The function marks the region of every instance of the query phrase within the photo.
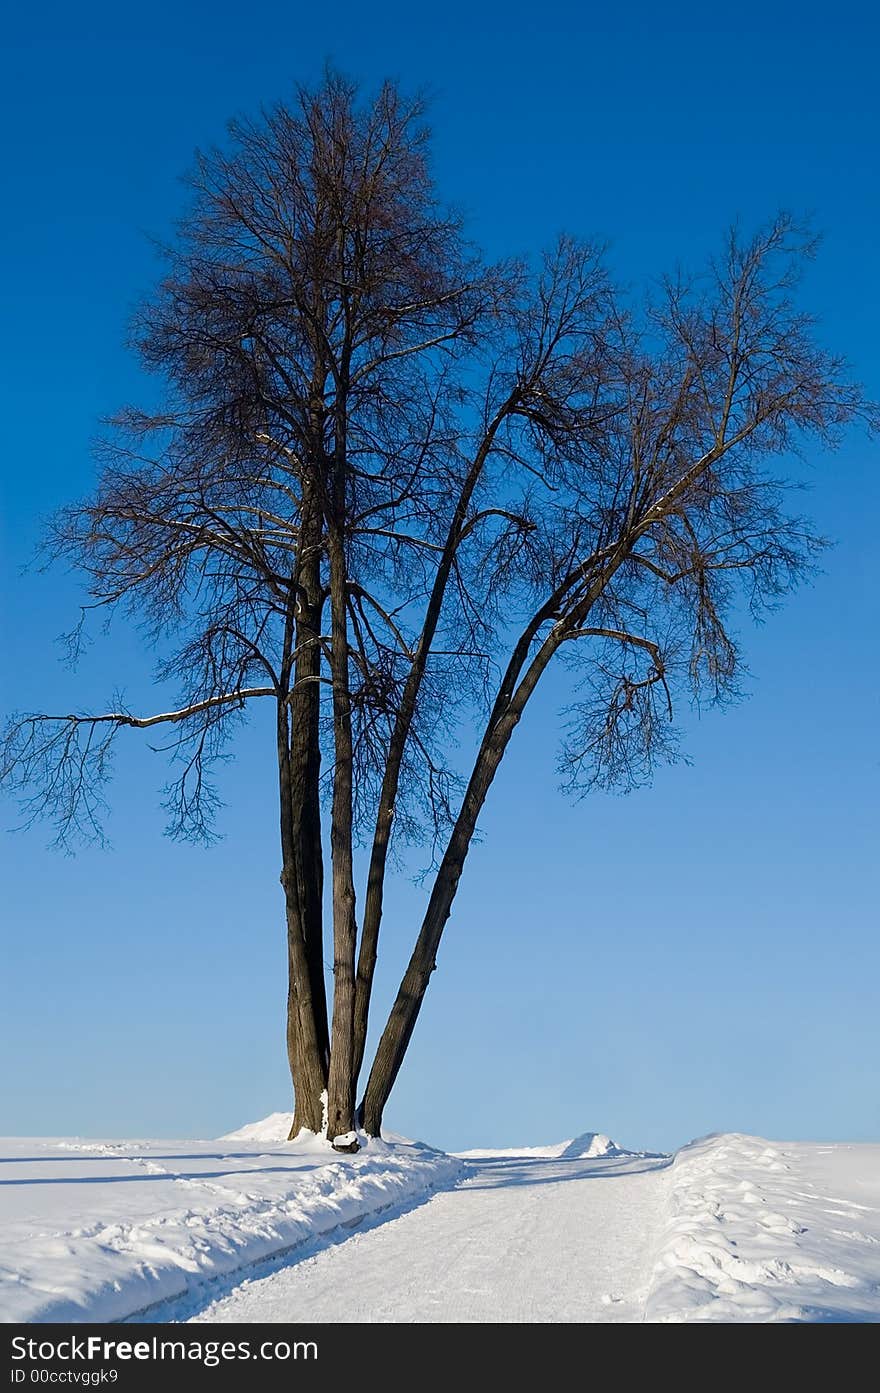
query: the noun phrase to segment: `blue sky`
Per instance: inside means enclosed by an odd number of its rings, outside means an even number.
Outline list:
[[[369,84],[388,74],[432,91],[438,180],[491,254],[535,249],[564,229],[608,239],[615,271],[632,284],[710,254],[733,217],[756,223],[781,206],[812,214],[826,241],[804,289],[828,343],[845,351],[875,396],[880,395],[876,334],[878,298],[875,61],[880,24],[868,4],[816,8],[748,3],[718,18],[703,5],[630,4],[622,14],[580,3],[518,10],[498,4],[382,5],[206,4],[158,2],[143,17],[107,5],[47,6],[7,21],[1,97],[5,138],[2,532],[2,707],[96,706],[121,685],[132,705],[150,706],[150,658],[118,623],[73,677],[58,663],[54,637],[76,619],[77,579],[62,573],[20,575],[47,512],[91,487],[90,443],[101,415],[149,390],[123,346],[127,315],[157,273],[150,237],[165,237],[182,205],[181,175],[195,147],[221,137],[225,120],[314,77],[328,58]],[[854,434],[836,456],[808,459],[811,514],[836,543],[820,580],[749,637],[750,699],[727,714],[687,718],[690,765],[662,771],[650,790],[571,805],[555,791],[553,684],[529,713],[492,792],[388,1124],[448,1147],[547,1141],[598,1128],[631,1145],[669,1148],[710,1130],[747,1130],[777,1137],[880,1139],[877,893],[878,677],[875,522],[880,512],[876,446]],[[158,799],[164,768],[135,736],[120,746],[109,851],[65,859],[45,850],[46,829],[2,838],[4,969],[0,1000],[0,1132],[210,1136],[289,1103],[283,1046],[284,960],[271,738],[254,723],[225,777],[224,842],[209,852],[167,842]],[[415,931],[423,893],[402,875],[389,896],[378,1007],[387,1006]]]

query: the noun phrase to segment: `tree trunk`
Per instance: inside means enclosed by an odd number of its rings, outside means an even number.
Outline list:
[[[326,1087],[326,1061],[320,1042],[315,1005],[312,997],[311,980],[292,842],[289,835],[289,789],[284,789],[285,779],[282,773],[282,841],[284,862],[281,879],[285,894],[287,926],[289,974],[287,1034],[288,1055],[294,1089],[295,1107],[291,1138],[304,1126],[318,1133],[322,1127],[322,1094]]]
[[[335,763],[331,830],[333,922],[334,940],[334,989],[328,1095],[327,1134],[331,1142],[340,1137],[339,1149],[357,1149],[354,1138],[355,1118],[354,1032],[356,927],[353,861],[353,757],[348,662],[346,567],[341,535],[333,528],[329,536],[331,628]]]
[[[518,642],[503,679],[478,752],[462,805],[439,869],[416,944],[376,1053],[358,1117],[368,1135],[380,1136],[383,1113],[406,1052],[436,960],[436,955],[451,909],[478,818],[506,748],[538,680],[565,637],[566,629],[557,622],[529,663],[528,656],[532,642],[552,608],[552,602],[535,616]],[[619,563],[616,559],[593,585],[584,602],[568,617],[571,624],[580,623],[603,588],[607,577]]]
[[[323,869],[319,791],[320,767],[320,635],[323,604],[320,571],[321,514],[304,479],[298,568],[291,582],[278,718],[278,745],[281,807],[282,881],[285,890],[288,932],[288,980],[287,1047],[294,1092],[294,1115],[291,1138],[304,1127],[316,1132],[322,1131],[329,1052],[329,1034],[323,958]]]
[[[311,925],[313,943],[310,951],[298,867],[302,860],[302,851],[297,846],[295,830],[301,820],[295,819],[291,763],[290,722],[287,700],[283,695],[279,698],[277,718],[282,866],[281,881],[285,895],[287,927],[289,979],[288,991],[287,1046],[295,1099],[294,1118],[290,1136],[294,1137],[303,1126],[318,1133],[322,1130],[323,1114],[322,1096],[327,1084],[327,1059],[326,1052],[327,1018],[322,964],[317,993],[313,992],[314,944],[315,925]],[[320,933],[320,918],[316,929]]]
[[[418,938],[378,1047],[358,1115],[364,1130],[371,1136],[379,1136],[385,1106],[398,1074],[417,1020],[430,977],[436,966],[436,954],[446,922],[449,917],[472,833],[466,834],[462,824],[459,838],[455,838],[455,851],[452,842],[441,864]]]
[[[450,840],[440,866],[416,944],[383,1033],[357,1116],[368,1135],[379,1136],[385,1107],[404,1058],[436,960],[436,955],[451,908],[481,809],[511,737],[546,667],[568,636],[577,631],[627,554],[632,540],[627,535],[607,554],[582,599],[563,618],[556,618],[558,606],[565,594],[564,587],[557,591],[533,617],[518,640],[501,683]],[[530,661],[530,650],[545,622],[556,620]]]
[[[306,478],[303,483],[302,545],[295,631],[294,685],[289,699],[290,734],[291,833],[316,1032],[324,1068],[328,1068],[330,1047],[323,951],[323,861],[320,801],[320,685],[321,653],[320,638],[323,608],[320,569],[321,516]]]
[[[440,866],[417,941],[378,1047],[359,1114],[365,1131],[372,1136],[380,1135],[384,1109],[400,1068],[420,1011],[430,977],[436,966],[436,955],[445,925],[449,917],[466,857],[485,798],[519,715],[510,708],[485,742],[479,756],[448,846]]]
[[[294,982],[295,970],[292,966],[294,953],[291,947],[289,953],[291,968],[288,995],[287,1036],[288,1058],[294,1092],[294,1116],[288,1139],[293,1140],[303,1128],[319,1134],[322,1130],[324,1107],[323,1096],[326,1085],[326,1075],[316,1051],[309,1051],[304,1046],[300,1024],[300,1011],[309,1009],[298,1002]]]

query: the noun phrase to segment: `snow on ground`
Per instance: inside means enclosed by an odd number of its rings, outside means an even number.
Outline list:
[[[773,1143],[740,1134],[726,1134],[698,1141],[679,1151],[669,1172],[665,1216],[645,1317],[651,1321],[796,1322],[880,1321],[880,1145]]]
[[[684,1148],[672,1159],[622,1152],[588,1134],[567,1144],[471,1154],[460,1184],[410,1212],[273,1270],[259,1269],[237,1284],[221,1284],[165,1313],[171,1318],[213,1322],[310,1320],[355,1322],[880,1321],[880,1146],[775,1143],[739,1135],[714,1136]]]
[[[249,1141],[275,1144],[287,1141],[291,1129],[293,1112],[274,1112],[263,1119],[247,1124],[236,1130],[223,1135],[217,1140],[224,1141]]]
[[[429,1148],[372,1141],[361,1152],[343,1158],[314,1136],[288,1144],[264,1123],[218,1142],[111,1142],[35,1139],[0,1140],[0,1318],[4,1321],[101,1321],[122,1319],[158,1301],[177,1296],[199,1282],[314,1239],[371,1214],[419,1202],[436,1187],[454,1183],[463,1164]]]
[[[124,1320],[412,1322],[880,1321],[880,1146],[770,1142],[736,1134],[706,1138],[669,1157],[621,1150],[601,1133],[586,1133],[566,1143],[449,1157],[423,1146],[387,1138],[344,1158],[312,1135],[287,1143],[290,1114],[276,1114],[213,1142],[0,1141],[0,1319],[31,1321]]]
[[[355,1233],[291,1264],[272,1264],[234,1285],[224,1282],[153,1314],[156,1319],[208,1322],[274,1322],[305,1321],[371,1323],[609,1322],[642,1320],[657,1229],[663,1210],[667,1158],[636,1156],[538,1156],[520,1152],[513,1156],[497,1154],[468,1162],[465,1178],[453,1189],[438,1193],[417,1209]]]
[[[572,1139],[546,1146],[493,1149],[476,1149],[455,1153],[463,1159],[481,1159],[505,1157],[518,1158],[532,1157],[549,1159],[570,1158],[584,1158],[589,1159],[605,1156],[649,1156],[653,1153],[628,1151],[621,1148],[605,1134],[594,1132],[586,1132]]]

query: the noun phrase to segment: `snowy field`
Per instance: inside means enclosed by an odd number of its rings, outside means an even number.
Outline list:
[[[114,1321],[262,1258],[314,1241],[327,1232],[420,1200],[436,1188],[455,1183],[463,1163],[426,1147],[372,1142],[358,1155],[342,1158],[321,1140],[280,1142],[291,1122],[277,1118],[213,1142],[110,1141],[0,1139],[0,1319],[7,1321]]]
[[[279,1114],[213,1142],[0,1141],[0,1317],[6,1321],[136,1320],[429,1322],[880,1321],[880,1146],[768,1142],[732,1133],[704,1139],[668,1157],[623,1150],[598,1132],[554,1145],[450,1156],[396,1139],[370,1143],[357,1155],[340,1157],[318,1139],[284,1142],[289,1117]]]

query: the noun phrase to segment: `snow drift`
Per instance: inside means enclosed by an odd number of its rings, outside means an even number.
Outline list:
[[[646,1156],[651,1153],[628,1151],[620,1147],[605,1134],[596,1132],[586,1132],[576,1137],[547,1146],[482,1149],[469,1150],[456,1153],[462,1159],[489,1159],[494,1157],[525,1158],[531,1157],[549,1159],[590,1159],[602,1157]]]
[[[218,1140],[223,1141],[250,1141],[271,1144],[279,1144],[287,1141],[293,1118],[293,1112],[275,1112],[262,1119],[245,1125],[238,1129],[222,1135]]]
[[[773,1143],[740,1134],[724,1134],[699,1140],[678,1152],[668,1172],[667,1205],[646,1308],[647,1321],[797,1322],[880,1321],[880,1146],[850,1144]]]
[[[462,1163],[427,1147],[369,1140],[358,1154],[341,1157],[325,1142],[308,1134],[292,1143],[277,1140],[281,1128],[289,1130],[290,1116],[278,1114],[217,1142],[120,1142],[28,1140],[0,1141],[4,1185],[0,1189],[0,1320],[32,1322],[117,1321],[260,1259],[291,1249],[342,1226],[353,1226],[372,1214],[408,1207],[458,1179]]]

